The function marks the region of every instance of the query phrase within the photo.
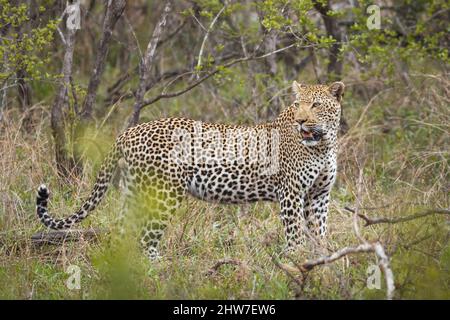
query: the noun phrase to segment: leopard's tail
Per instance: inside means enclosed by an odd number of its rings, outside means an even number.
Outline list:
[[[105,195],[118,162],[122,155],[120,146],[116,143],[113,148],[109,153],[102,164],[92,191],[89,197],[85,201],[79,210],[69,217],[62,219],[56,219],[49,215],[48,208],[49,189],[43,184],[38,188],[36,200],[36,212],[41,222],[47,227],[53,229],[68,229],[88,216],[90,211],[94,210]]]

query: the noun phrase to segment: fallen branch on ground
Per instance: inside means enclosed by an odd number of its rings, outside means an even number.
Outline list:
[[[290,278],[301,288],[303,287],[303,281],[300,280],[295,274],[300,272],[300,268],[296,268],[286,264],[284,264],[278,261],[276,257],[272,256],[272,262],[280,269]]]
[[[43,232],[35,233],[31,238],[31,243],[37,246],[46,245],[59,245],[65,242],[74,242],[82,240],[88,241],[93,240],[93,241],[98,240],[100,235],[105,234],[105,230],[95,229],[89,229],[82,230],[71,229]]]
[[[344,257],[351,254],[374,252],[379,259],[379,263],[381,270],[385,273],[387,292],[387,298],[392,300],[394,289],[394,280],[392,271],[389,265],[389,259],[381,243],[376,242],[374,243],[364,243],[354,247],[345,247],[331,254],[332,255],[323,256],[317,259],[307,261],[303,263],[295,263],[295,266],[284,264],[272,259],[277,267],[284,271],[285,273],[299,285],[302,283],[295,274],[301,274],[303,275],[318,266],[331,263]]]
[[[332,254],[327,256],[321,257],[315,260],[310,260],[298,265],[299,269],[303,272],[311,271],[314,267],[321,265],[333,262],[350,254],[370,252],[374,252],[374,244],[365,243],[354,247],[345,247],[337,251]]]
[[[233,265],[238,266],[242,269],[247,269],[247,268],[243,262],[236,259],[227,258],[217,261],[206,273],[206,275],[210,275],[215,274],[222,265],[230,264]]]

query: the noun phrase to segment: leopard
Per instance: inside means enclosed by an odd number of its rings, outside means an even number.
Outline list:
[[[205,201],[226,204],[240,204],[260,201],[279,202],[280,216],[284,232],[286,250],[295,250],[304,245],[307,239],[322,239],[326,238],[330,195],[337,173],[338,134],[341,114],[341,106],[345,85],[340,80],[329,84],[306,84],[292,81],[293,103],[283,109],[275,119],[256,125],[238,125],[197,121],[185,118],[164,118],[140,124],[128,129],[118,137],[101,165],[91,192],[77,211],[68,217],[59,219],[52,217],[48,212],[49,190],[44,183],[38,187],[36,199],[36,210],[39,220],[48,228],[57,230],[70,228],[87,217],[98,205],[108,190],[119,162],[123,163],[124,177],[123,198],[120,216],[127,220],[127,212],[139,212],[143,218],[138,222],[140,233],[136,242],[141,244],[145,254],[152,260],[159,258],[159,243],[171,218],[188,195]]]

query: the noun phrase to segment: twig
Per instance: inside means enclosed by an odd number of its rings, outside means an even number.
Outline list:
[[[210,275],[215,274],[222,265],[229,264],[241,267],[246,269],[246,267],[242,261],[236,259],[228,258],[223,258],[225,259],[218,260],[206,273],[206,275]]]
[[[197,68],[200,68],[202,62],[202,58],[204,47],[206,43],[208,37],[212,29],[217,21],[219,17],[225,9],[226,7],[226,5],[222,7],[222,8],[217,14],[214,18],[209,27],[203,39],[199,52],[198,59]]]
[[[174,31],[173,31],[169,34],[163,39],[160,39],[157,45],[157,47],[159,47],[161,46],[172,39],[175,36],[179,33],[187,23],[187,21],[185,18],[180,24],[180,25],[176,27]]]
[[[358,217],[359,217],[365,221],[365,226],[376,224],[384,223],[393,224],[410,221],[416,219],[431,215],[437,214],[450,215],[450,210],[444,209],[434,208],[436,209],[429,209],[423,212],[408,216],[404,217],[393,218],[383,217],[369,217],[361,213],[358,213]],[[344,209],[355,214],[355,210],[346,206]]]

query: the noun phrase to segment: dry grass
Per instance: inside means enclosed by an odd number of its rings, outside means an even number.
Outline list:
[[[130,241],[115,241],[115,237],[105,236],[97,243],[83,241],[52,247],[35,248],[30,244],[30,236],[42,228],[34,214],[35,189],[42,181],[48,183],[52,190],[51,209],[54,215],[65,216],[79,205],[79,198],[89,192],[94,170],[89,166],[84,177],[67,183],[57,179],[45,105],[34,110],[34,134],[26,134],[20,128],[17,114],[6,112],[0,131],[0,298],[38,299],[115,298],[165,298],[290,299],[294,298],[345,299],[385,298],[384,283],[381,290],[369,290],[366,285],[368,265],[377,264],[376,257],[370,253],[346,257],[331,264],[316,268],[303,277],[292,278],[277,266],[273,258],[289,264],[289,259],[278,255],[283,245],[282,230],[276,204],[261,203],[239,206],[216,205],[189,199],[172,221],[162,244],[163,259],[153,264],[146,261]],[[365,215],[396,217],[411,214],[426,208],[449,208],[449,82],[445,75],[417,75],[412,78],[416,84],[413,88],[384,88],[366,104],[350,93],[346,97],[346,115],[352,128],[341,140],[338,181],[333,191],[328,240],[323,249],[305,247],[293,259],[300,262],[358,243],[352,228],[352,215],[343,207],[358,204]],[[430,216],[401,224],[360,227],[365,239],[381,241],[391,257],[396,287],[395,298],[450,298],[450,277],[449,218],[442,216]],[[81,227],[93,226],[108,229],[118,207],[119,191],[112,189],[102,204]],[[81,267],[81,290],[69,290],[64,283],[69,276],[65,271],[70,264]],[[149,118],[167,113],[167,105],[150,111]],[[357,180],[360,168],[364,173],[362,182]],[[217,114],[217,110],[205,114]]]

